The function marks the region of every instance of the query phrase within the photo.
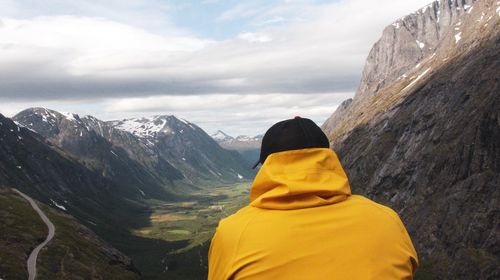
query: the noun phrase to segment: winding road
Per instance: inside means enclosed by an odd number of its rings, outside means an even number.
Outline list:
[[[27,261],[27,268],[29,277],[27,278],[30,280],[34,280],[36,276],[36,263],[38,255],[41,249],[54,237],[55,231],[55,227],[54,225],[45,214],[31,198],[23,193],[16,189],[12,190],[16,192],[29,202],[32,207],[38,214],[43,221],[47,226],[49,230],[45,241],[38,245],[31,253]]]

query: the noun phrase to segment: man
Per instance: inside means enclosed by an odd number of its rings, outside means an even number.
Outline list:
[[[212,241],[209,254],[209,280],[242,279],[301,279],[379,279],[383,280],[398,279],[411,279],[418,266],[417,255],[409,236],[398,215],[391,209],[358,195],[351,195],[348,179],[336,155],[329,147],[328,139],[318,126],[308,119],[297,117],[274,124],[266,133],[263,139],[259,161],[262,165],[251,187],[250,204],[231,216],[221,221]]]

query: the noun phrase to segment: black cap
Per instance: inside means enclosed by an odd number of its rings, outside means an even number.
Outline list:
[[[295,150],[309,148],[329,148],[329,143],[328,139],[322,130],[311,120],[306,118],[296,117],[293,119],[285,120],[277,123],[270,127],[265,134],[262,140],[260,155],[259,161],[255,164],[253,168],[257,167],[258,163],[264,163],[268,156],[273,153],[291,150]]]

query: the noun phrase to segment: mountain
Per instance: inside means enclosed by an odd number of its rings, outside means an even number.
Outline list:
[[[238,150],[260,149],[261,144],[263,135],[258,135],[253,137],[245,135],[240,135],[235,138],[227,134],[220,130],[210,136],[224,148],[227,149],[240,151]]]
[[[115,145],[109,141],[110,135],[104,135],[104,131],[111,131],[105,123],[90,116],[80,117],[75,114],[58,112],[43,108],[31,108],[23,111],[14,116],[13,120],[43,136],[47,141],[68,153],[88,168],[108,179],[120,187],[122,192],[126,192],[138,198],[148,196],[163,199],[167,199],[173,197],[162,187],[167,183],[183,177],[181,173],[166,162],[161,172],[161,177],[134,160],[135,156],[142,153],[137,152],[141,148],[133,149],[134,153],[130,153],[119,145]],[[128,142],[131,147],[137,144],[132,139]]]
[[[222,147],[229,150],[234,150],[239,152],[247,161],[253,165],[259,159],[260,151],[263,135],[259,135],[252,137],[244,135],[240,135],[235,138],[226,134],[220,130],[219,130],[214,134],[210,136]]]
[[[363,111],[365,106],[361,101],[371,100],[384,86],[394,83],[399,79],[409,79],[408,74],[416,72],[414,67],[422,69],[419,63],[433,56],[438,46],[443,50],[442,44],[446,38],[450,38],[449,34],[453,32],[452,41],[455,41],[455,36],[461,36],[463,29],[468,28],[461,21],[463,15],[472,13],[477,14],[472,5],[476,0],[453,0],[443,1],[435,1],[411,14],[398,19],[384,29],[381,37],[373,46],[367,58],[360,83],[353,100],[349,99],[340,105],[337,111],[324,123],[323,128],[329,133],[338,135],[344,133],[343,129],[354,126],[340,127],[346,116],[352,115],[353,111]],[[480,11],[479,17],[483,16]]]
[[[71,155],[49,142],[39,134],[32,131],[27,128],[18,126],[10,119],[0,115],[0,194],[5,194],[10,203],[3,205],[9,209],[0,211],[3,224],[13,222],[17,223],[10,230],[2,230],[1,244],[8,244],[10,249],[20,245],[20,250],[26,250],[25,244],[31,233],[27,230],[21,239],[5,239],[12,230],[22,230],[27,227],[34,231],[29,222],[25,223],[11,219],[9,215],[20,215],[19,219],[24,217],[28,220],[26,211],[21,207],[18,213],[13,207],[14,200],[7,189],[14,187],[18,189],[44,204],[75,217],[83,227],[89,228],[108,242],[119,245],[123,242],[129,243],[134,240],[130,235],[128,228],[138,227],[148,223],[149,219],[143,216],[150,212],[148,206],[138,199],[136,194],[128,192],[100,174],[88,168]],[[101,249],[84,247],[81,257],[90,262],[98,263],[104,259],[92,258],[93,254]],[[81,234],[81,238],[87,238],[88,234],[79,230],[75,233],[68,229],[59,232],[65,238]],[[13,251],[13,255],[5,256],[6,259],[19,257],[20,251]],[[50,264],[51,269],[60,269],[58,265]],[[66,262],[70,265],[72,258],[69,254]],[[86,242],[77,240],[72,244],[79,244]],[[73,247],[68,252],[76,252]],[[72,229],[79,229],[75,224]],[[139,240],[135,242],[148,242]]]
[[[130,211],[134,212],[143,209],[139,202],[132,202],[136,195],[124,190],[100,174],[86,167],[69,154],[49,142],[41,136],[26,128],[17,126],[13,121],[0,115],[0,187],[14,187],[48,205],[62,205],[68,212],[78,217],[89,225],[98,224],[106,226],[113,224],[122,217],[125,221]]]
[[[217,132],[211,135],[211,136],[216,142],[221,143],[230,141],[234,140],[234,137],[228,135],[222,131],[220,130],[217,131]]]
[[[381,39],[374,46],[367,60],[360,86],[352,101],[346,101],[323,126],[340,158],[349,177],[353,192],[364,194],[397,210],[407,226],[422,263],[416,279],[496,279],[500,277],[499,237],[498,239],[500,187],[500,92],[498,76],[500,65],[500,2],[491,0],[465,1],[441,0],[397,21],[385,29]],[[434,34],[433,40],[423,40],[429,34]],[[425,44],[422,50],[416,40]]]
[[[140,196],[164,199],[174,198],[170,192],[174,189],[179,192],[179,185],[195,185],[201,182],[214,180],[231,181],[239,180],[239,177],[252,178],[253,172],[239,154],[221,148],[199,127],[189,122],[178,119],[174,116],[156,116],[152,118],[128,119],[105,122],[91,116],[80,117],[75,114],[58,112],[43,108],[29,108],[12,117],[16,122],[37,132],[53,144],[70,153],[90,168],[97,171],[125,189],[136,192]]]
[[[151,150],[154,156],[172,164],[176,169],[180,170],[184,177],[190,182],[193,180],[211,180],[215,179],[232,181],[241,179],[239,177],[251,178],[254,174],[249,165],[237,152],[227,150],[222,148],[204,131],[196,125],[188,121],[179,119],[174,116],[163,115],[150,118],[134,118],[108,122],[112,128],[128,132],[132,134]]]

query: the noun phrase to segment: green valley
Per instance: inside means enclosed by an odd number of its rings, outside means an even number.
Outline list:
[[[150,200],[151,213],[144,213],[145,217],[139,219],[144,220],[149,219],[149,225],[131,230],[131,234],[139,240],[149,240],[151,246],[144,247],[140,250],[134,250],[130,245],[129,250],[123,249],[134,261],[143,274],[143,279],[165,279],[168,275],[168,279],[187,279],[185,277],[195,277],[188,279],[197,279],[196,277],[205,273],[207,252],[211,238],[218,224],[219,220],[235,212],[242,207],[248,204],[248,195],[251,181],[243,181],[235,184],[218,184],[214,186],[205,186],[191,193],[189,200],[174,202],[167,202],[156,200]],[[152,259],[152,255],[157,256]]]

